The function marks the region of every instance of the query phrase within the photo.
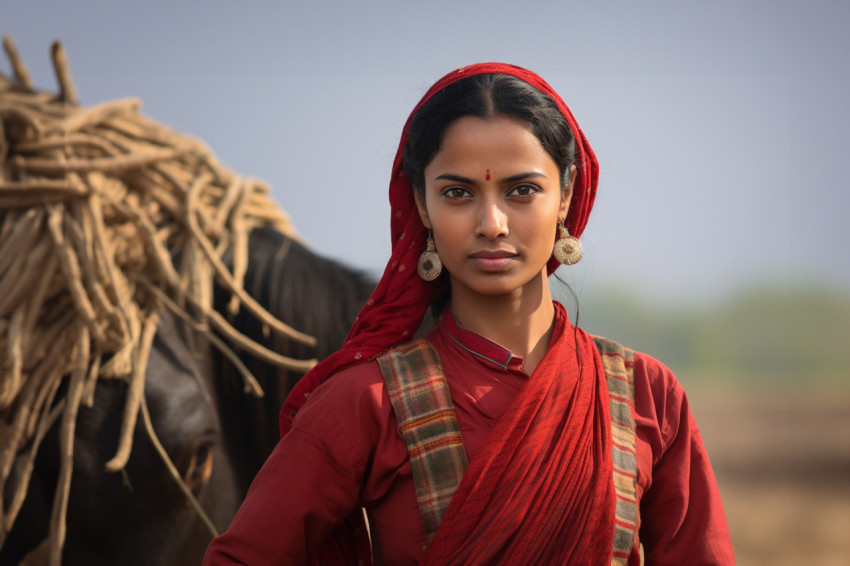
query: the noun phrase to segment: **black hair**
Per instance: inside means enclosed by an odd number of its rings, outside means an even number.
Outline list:
[[[528,83],[511,75],[490,73],[470,76],[449,85],[429,99],[416,113],[411,120],[408,132],[408,142],[403,151],[403,169],[417,191],[422,194],[425,187],[424,170],[438,151],[446,129],[456,120],[465,116],[474,116],[486,119],[498,116],[515,118],[526,124],[558,166],[562,188],[570,182],[570,166],[576,163],[576,147],[574,134],[552,98]]]

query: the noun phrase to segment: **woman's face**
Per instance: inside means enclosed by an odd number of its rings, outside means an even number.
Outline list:
[[[447,128],[439,150],[425,169],[424,200],[416,193],[420,215],[425,226],[432,229],[437,251],[450,277],[454,299],[458,300],[466,293],[491,296],[521,293],[531,285],[538,287],[546,278],[546,265],[552,253],[558,221],[566,217],[572,192],[572,180],[566,188],[561,186],[558,166],[539,141],[522,122],[509,117],[482,118],[467,116],[457,120]]]

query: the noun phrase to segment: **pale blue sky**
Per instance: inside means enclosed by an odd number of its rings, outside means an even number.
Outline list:
[[[12,35],[40,88],[56,88],[49,64],[50,42],[58,38],[65,44],[80,97],[85,105],[125,96],[141,97],[145,114],[206,141],[223,162],[241,174],[264,178],[313,249],[356,266],[381,271],[389,251],[387,181],[401,126],[424,90],[446,71],[470,63],[497,59],[531,68],[552,84],[569,104],[600,159],[601,175],[597,204],[584,237],[585,259],[566,275],[580,293],[614,282],[659,296],[708,300],[758,280],[785,283],[814,280],[850,291],[850,197],[844,172],[850,156],[850,33],[850,3],[842,1],[592,2],[221,2],[112,2],[88,0],[57,2],[0,0],[0,33]]]

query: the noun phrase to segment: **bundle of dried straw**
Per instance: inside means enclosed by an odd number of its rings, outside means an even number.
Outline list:
[[[14,76],[0,75],[0,495],[0,547],[11,529],[23,502],[39,446],[47,430],[60,420],[61,467],[51,523],[51,557],[54,564],[60,563],[72,466],[74,425],[80,404],[91,404],[97,379],[122,379],[129,383],[121,440],[107,468],[115,472],[127,464],[138,414],[148,421],[143,392],[146,363],[162,307],[171,309],[234,359],[232,352],[212,331],[265,360],[305,372],[316,361],[287,359],[239,335],[211,305],[214,279],[233,294],[228,310],[248,309],[267,326],[305,344],[315,341],[275,319],[242,290],[242,281],[247,268],[248,231],[259,225],[273,225],[286,234],[295,235],[288,216],[271,201],[268,187],[258,180],[242,178],[222,166],[201,141],[177,133],[139,114],[140,102],[134,99],[112,101],[88,108],[79,105],[61,44],[54,43],[52,53],[60,93],[37,92],[10,38],[3,38]],[[261,396],[260,388],[245,369],[246,389]],[[226,249],[234,250],[232,270],[218,259]]]

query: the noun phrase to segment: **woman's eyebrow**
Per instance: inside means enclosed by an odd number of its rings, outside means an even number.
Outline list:
[[[472,179],[453,174],[448,173],[437,176],[434,180],[448,180],[468,184],[473,184],[474,182]]]
[[[502,182],[512,182],[530,178],[546,178],[547,176],[540,172],[529,172],[525,173],[522,173],[510,176],[502,179]]]

